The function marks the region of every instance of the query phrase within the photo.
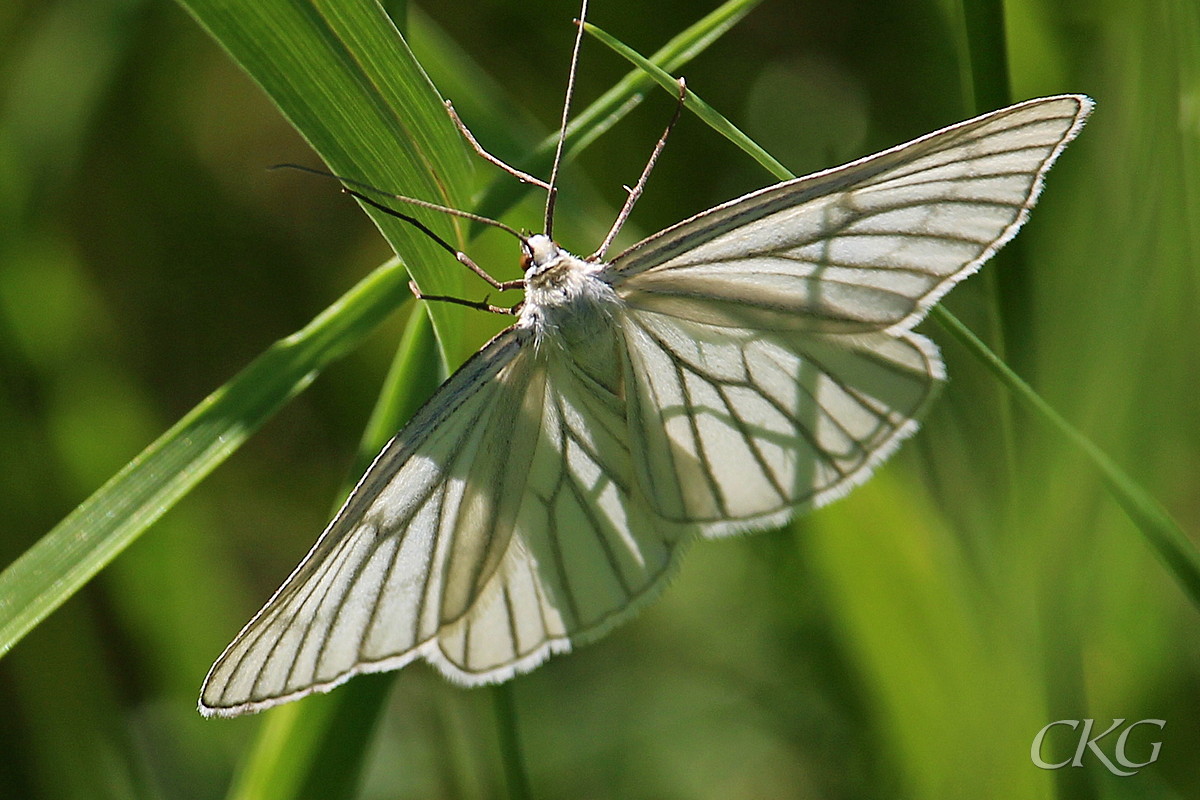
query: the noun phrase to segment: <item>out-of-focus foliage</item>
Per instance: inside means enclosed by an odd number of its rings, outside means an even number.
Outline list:
[[[1019,413],[1004,427],[1005,400],[986,371],[931,326],[946,349],[952,383],[922,433],[866,487],[784,531],[695,546],[673,586],[636,621],[512,685],[534,792],[567,797],[849,797],[980,798],[1200,797],[1194,754],[1200,746],[1200,618],[1083,462],[1047,428]],[[391,253],[367,218],[331,183],[264,169],[281,161],[320,164],[253,83],[180,7],[164,0],[17,0],[0,7],[0,533],[0,565],[18,556],[176,419],[276,340],[299,328]],[[1186,1],[1013,2],[1006,5],[1012,99],[1076,90],[1098,100],[1093,121],[1050,174],[1044,198],[1015,244],[951,297],[954,311],[995,342],[989,291],[1000,291],[1007,360],[1168,507],[1189,534],[1200,535],[1200,355],[1200,9]],[[325,523],[403,328],[403,311],[353,355],[333,367],[108,569],[0,660],[0,798],[224,797],[267,719],[202,722],[193,704],[211,660],[300,558]],[[972,104],[958,6],[952,2],[768,0],[684,71],[689,84],[797,174],[831,166],[983,111]],[[502,156],[517,159],[557,124],[575,3],[442,1],[409,9],[410,44],[480,139]],[[488,692],[456,689],[417,665],[400,673],[368,746],[360,797],[483,797],[504,790]],[[677,128],[624,237],[627,242],[773,179],[693,118]],[[568,249],[591,252],[672,110],[660,91],[566,169],[556,235]],[[1053,773],[1030,763],[1030,742],[1054,719],[1166,719],[1164,731],[1131,735],[1131,758],[1144,760],[1152,738],[1163,741],[1160,759],[1131,778],[1114,778],[1095,757]],[[713,7],[675,0],[593,0],[592,21],[647,54]],[[601,46],[585,41],[577,108],[611,86],[628,67]],[[489,233],[474,241],[472,256],[503,279],[517,276],[513,242]],[[540,200],[532,195],[505,218],[516,227],[540,228]],[[499,322],[463,314],[462,341],[481,342]],[[1045,748],[1050,761],[1071,757],[1076,743],[1058,727]],[[284,758],[320,765],[335,754],[297,748]],[[494,175],[479,163],[479,188]]]

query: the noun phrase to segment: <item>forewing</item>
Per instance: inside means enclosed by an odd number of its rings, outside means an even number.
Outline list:
[[[212,667],[201,691],[200,708],[203,713],[230,715],[264,708],[318,689],[329,689],[361,671],[398,667],[416,656],[421,645],[435,635],[444,617],[458,613],[470,603],[470,578],[462,573],[468,563],[479,564],[505,550],[502,501],[495,498],[498,485],[478,482],[489,462],[477,456],[517,421],[519,401],[533,377],[533,365],[524,344],[528,333],[513,327],[497,336],[450,378],[378,456],[311,551],[265,606],[244,628]],[[490,503],[481,489],[494,493]]]
[[[624,322],[629,349],[629,417],[637,474],[657,513],[678,523],[698,525],[708,537],[782,523],[798,510],[831,501],[862,481],[911,432],[933,396],[944,371],[935,344],[912,332],[876,333],[856,337],[790,332],[768,332],[719,326],[642,311],[631,311]]]
[[[769,187],[714,208],[642,241],[612,260],[610,280],[629,306],[720,326],[764,330],[851,333],[909,330],[954,283],[973,272],[1017,231],[1036,200],[1045,173],[1068,142],[1077,134],[1093,104],[1086,96],[1066,95],[1032,100],[972,119],[847,165]]]

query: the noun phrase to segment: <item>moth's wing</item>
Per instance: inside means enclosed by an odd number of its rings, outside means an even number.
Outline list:
[[[833,500],[863,481],[916,427],[916,422],[931,401],[944,370],[935,344],[912,332],[864,334],[856,337],[791,331],[766,331],[715,325],[636,309],[625,315],[624,326],[629,347],[629,421],[637,475],[657,514],[677,523],[697,525],[707,537],[782,524],[797,511]]]
[[[228,715],[256,711],[318,689],[329,689],[376,662],[379,670],[399,666],[418,656],[420,647],[436,634],[449,604],[453,614],[469,600],[458,596],[469,591],[461,580],[446,588],[448,565],[478,557],[462,553],[464,548],[488,548],[490,534],[478,524],[463,537],[461,529],[493,502],[477,485],[467,486],[478,456],[487,445],[517,423],[518,411],[533,373],[524,331],[512,327],[495,338],[461,368],[436,393],[401,432],[386,445],[307,556],[214,664],[201,690],[201,713]]]
[[[1045,172],[1080,128],[1092,105],[1084,96],[1061,96],[1030,101],[970,120],[848,165],[773,186],[712,209],[649,238],[613,259],[607,277],[628,307],[623,319],[630,355],[630,421],[637,473],[658,513],[676,522],[700,524],[708,535],[780,523],[798,509],[832,500],[863,480],[915,427],[944,372],[936,346],[909,330],[952,285],[973,271],[1017,231],[1036,199]]]
[[[1064,95],[1027,101],[950,127],[846,165],[769,187],[716,207],[643,240],[612,260],[609,279],[629,306],[710,324],[737,328],[855,334],[883,330],[894,332],[910,329],[945,292],[976,269],[1017,232],[1035,202],[1046,171],[1082,126],[1093,104],[1081,95]]]
[[[615,431],[625,420],[612,403],[593,399],[570,382],[561,392],[549,374],[554,365],[536,354],[525,329],[513,328],[499,335],[456,373],[378,457],[311,552],[220,657],[206,679],[199,702],[202,713],[228,716],[255,711],[316,691],[326,691],[360,673],[396,669],[422,655],[450,678],[469,684],[502,680],[616,620],[626,606],[651,592],[668,569],[676,549],[646,517],[645,503],[631,505],[622,491],[632,481],[629,451]]]

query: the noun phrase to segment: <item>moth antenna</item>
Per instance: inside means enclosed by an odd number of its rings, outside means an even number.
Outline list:
[[[604,240],[597,250],[585,260],[592,262],[602,259],[632,212],[634,206],[642,194],[648,179],[665,147],[668,137],[679,119],[686,100],[687,90],[684,78],[680,77],[677,82],[678,90],[677,101],[673,115],[661,136],[654,147],[646,165],[637,182],[632,188],[627,187],[627,199]]]
[[[549,181],[545,211],[544,234],[552,239],[553,216],[557,192],[557,178],[561,162],[570,107],[573,96],[577,67],[588,7],[588,0],[582,0],[580,15],[576,21],[577,33],[574,42],[568,75],[568,79],[559,132]]]
[[[388,199],[454,216],[494,227],[504,231],[515,237],[524,245],[528,238],[515,229],[499,221],[473,213],[403,195],[387,192],[364,182],[338,175],[328,171],[291,163],[272,165],[271,169],[291,169],[337,180],[343,183]],[[368,199],[360,192],[350,191],[351,194],[367,202],[375,208],[412,223],[426,233],[432,235],[425,226],[415,223],[413,219],[381,204]]]
[[[387,214],[410,224],[452,255],[461,263],[496,289],[503,291],[522,287],[523,281],[500,282],[476,264],[467,254],[448,242],[419,220],[390,207],[359,191],[344,185],[342,191]],[[272,169],[287,168],[335,179],[345,184],[362,187],[381,196],[491,225],[510,233],[520,241],[524,249],[528,250],[527,237],[503,223],[478,215],[404,196],[385,192],[360,181],[343,177],[326,171],[298,165],[286,164],[273,165]]]

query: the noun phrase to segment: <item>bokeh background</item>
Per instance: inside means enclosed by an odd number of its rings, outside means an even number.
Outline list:
[[[1200,615],[1082,460],[1039,420],[1019,411],[1006,444],[1004,393],[937,325],[924,326],[945,348],[952,383],[922,432],[868,486],[782,531],[696,545],[666,595],[627,626],[514,682],[512,696],[535,794],[550,797],[1200,798]],[[184,413],[277,339],[299,328],[391,253],[370,222],[333,184],[265,169],[276,162],[320,163],[261,92],[179,6],[165,0],[10,0],[0,10],[0,564],[8,564]],[[1167,507],[1191,536],[1200,535],[1200,9],[1191,0],[1014,0],[1006,4],[1012,99],[1084,91],[1099,103],[1090,124],[1052,172],[1042,201],[1015,245],[952,296],[951,307],[995,342],[988,310],[999,292],[1007,361]],[[193,703],[211,660],[303,555],[331,513],[411,303],[354,353],[335,365],[98,577],[0,660],[0,798],[223,798],[264,748],[268,718],[202,721]],[[974,114],[959,7],[955,2],[768,0],[684,70],[691,87],[799,174],[893,145]],[[570,44],[574,1],[441,0],[408,8],[412,44],[440,87],[464,83],[505,113],[467,117],[476,134],[502,156],[516,157],[557,123]],[[289,739],[279,759],[317,765],[362,757],[364,778],[321,795],[376,798],[494,797],[506,791],[490,690],[460,690],[418,664],[396,675],[388,704],[354,755]],[[627,242],[774,179],[695,119],[684,117],[624,235]],[[659,92],[567,169],[557,235],[567,248],[588,253],[600,239],[672,108]],[[1129,757],[1142,761],[1158,739],[1161,757],[1132,777],[1115,778],[1091,752],[1078,767],[1040,771],[1029,760],[1032,738],[1049,721],[1165,719],[1130,736]],[[716,6],[715,2],[596,0],[590,19],[645,54]],[[577,94],[582,107],[628,70],[597,42],[586,42]],[[518,275],[511,240],[484,236],[473,255],[504,279]],[[1077,743],[1059,726],[1045,748],[1048,760],[1070,759]],[[515,226],[540,227],[537,197],[505,217]],[[480,315],[462,335],[477,345],[499,324]],[[249,794],[240,796],[304,796],[304,788],[274,785]]]

